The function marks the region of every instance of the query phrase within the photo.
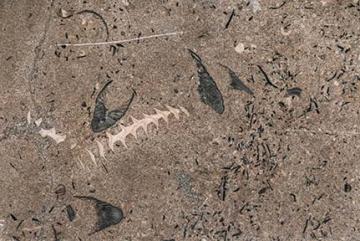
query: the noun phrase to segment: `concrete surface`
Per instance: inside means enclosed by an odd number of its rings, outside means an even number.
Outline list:
[[[242,1],[228,0],[131,0],[115,1],[93,0],[72,1],[20,0],[1,0],[0,5],[0,180],[1,184],[0,227],[2,240],[60,240],[124,240],[128,241],[171,240],[208,241],[215,240],[274,241],[297,240],[360,240],[359,167],[360,124],[359,120],[360,6],[358,1],[276,0]],[[171,113],[167,122],[160,120],[158,129],[150,123],[148,136],[139,129],[137,140],[130,136],[126,139],[127,149],[118,142],[113,152],[106,146],[106,133],[94,134],[89,128],[97,90],[109,79],[114,80],[107,93],[107,103],[113,108],[127,100],[135,88],[137,95],[130,109],[120,122],[127,127],[132,123],[130,116],[142,120],[144,114],[156,114],[154,108],[165,112],[167,105],[177,108],[184,107],[190,115],[181,112],[178,119]],[[216,82],[224,98],[225,112],[220,115],[201,102],[197,90],[198,81],[195,64],[186,49],[192,49],[200,56]],[[121,208],[126,216],[121,223],[89,236],[96,222],[95,212],[91,203],[74,198],[74,194],[92,196]],[[113,41],[178,31],[183,34],[125,43],[115,51],[108,45],[84,47],[69,46],[64,48],[55,44]],[[253,92],[254,96],[231,88],[228,73],[219,63],[232,68]],[[41,136],[38,131],[55,128],[55,134],[67,137],[57,144],[52,138]],[[71,205],[77,213],[74,221],[69,222],[65,210],[66,205]],[[300,96],[287,96],[286,90],[295,87],[303,89]],[[106,159],[100,157],[97,151],[97,141],[104,143]],[[84,10],[91,10],[101,15],[108,26],[109,38],[102,19],[91,13],[76,14]],[[266,83],[257,65],[262,67],[276,88]],[[121,130],[120,124],[108,130],[114,135]],[[55,193],[60,184],[65,185],[66,193]],[[233,9],[235,15],[227,25]],[[94,154],[94,162],[87,150]]]

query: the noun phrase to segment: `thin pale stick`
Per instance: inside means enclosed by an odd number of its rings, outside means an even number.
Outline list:
[[[182,34],[184,33],[182,32],[173,32],[169,33],[166,33],[154,35],[147,36],[130,39],[121,40],[115,41],[105,42],[87,43],[81,43],[73,44],[69,43],[59,44],[55,44],[58,46],[95,46],[104,45],[117,44],[130,42],[135,41],[160,37],[164,37],[173,35]]]

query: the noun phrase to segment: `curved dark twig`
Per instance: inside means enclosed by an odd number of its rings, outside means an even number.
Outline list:
[[[257,65],[257,66],[262,74],[263,74],[265,79],[266,83],[275,88],[278,89],[278,85],[277,87],[276,85],[272,83],[270,79],[266,73],[260,65]]]
[[[100,18],[100,19],[104,25],[105,26],[106,34],[106,40],[104,41],[108,41],[110,33],[109,35],[109,29],[107,23],[103,17],[98,13],[92,10],[83,10],[78,12],[77,13],[77,14],[81,14],[88,13],[93,14],[99,18]]]

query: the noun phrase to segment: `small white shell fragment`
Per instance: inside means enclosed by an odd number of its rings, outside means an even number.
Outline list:
[[[66,137],[66,135],[56,134],[56,132],[55,128],[47,129],[49,130],[45,129],[42,128],[39,132],[39,134],[43,137],[49,137],[51,138],[58,144],[64,141],[65,141]]]
[[[30,110],[27,114],[27,121],[28,125],[31,124],[31,114]]]
[[[332,4],[336,3],[336,0],[321,0],[322,5],[325,6],[328,4]]]
[[[35,121],[36,126],[38,126],[39,127],[42,122],[42,118],[40,118],[36,120]]]
[[[96,140],[96,143],[98,148],[99,156],[106,160],[107,160],[105,156],[105,150],[103,145],[100,141]]]
[[[244,52],[245,48],[244,44],[242,43],[241,43],[237,44],[237,46],[235,47],[235,51],[240,54]]]
[[[90,150],[86,149],[86,150],[88,153],[92,161],[95,165],[96,166],[98,166],[96,161],[95,156]]]
[[[290,35],[292,31],[291,30],[287,31],[283,28],[285,27],[281,27],[280,30],[281,34],[285,36],[286,36]]]
[[[75,148],[77,145],[77,143],[72,143],[70,147],[71,150]]]
[[[63,18],[68,18],[72,16],[73,14],[73,12],[72,11],[68,11],[64,9],[61,8],[60,10],[59,8],[58,15],[59,16]]]
[[[84,50],[80,50],[78,56],[79,57],[85,57],[86,56],[86,52]]]
[[[187,109],[181,106],[179,106],[180,110],[184,113],[185,113],[185,116],[186,114],[189,118],[190,115]]]
[[[4,219],[0,219],[0,235],[2,233],[5,228],[6,221]]]

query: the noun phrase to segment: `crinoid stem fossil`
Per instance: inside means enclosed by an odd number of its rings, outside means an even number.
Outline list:
[[[148,130],[148,125],[153,124],[158,128],[160,119],[164,120],[168,125],[168,120],[171,113],[176,119],[180,119],[180,114],[182,111],[185,115],[189,116],[189,112],[183,107],[179,107],[179,109],[166,105],[167,110],[162,111],[155,108],[156,113],[151,115],[143,114],[144,118],[139,120],[131,116],[132,124],[128,126],[120,125],[121,129],[120,133],[113,135],[108,132],[106,134],[108,138],[108,144],[110,149],[114,152],[114,146],[116,142],[121,142],[124,147],[128,149],[126,142],[126,137],[130,135],[134,136],[137,140],[137,131],[142,128],[147,136]]]
[[[64,141],[65,141],[66,137],[66,135],[57,134],[55,128],[47,129],[40,128],[42,129],[39,132],[39,134],[43,137],[49,137],[51,138],[58,144]]]

